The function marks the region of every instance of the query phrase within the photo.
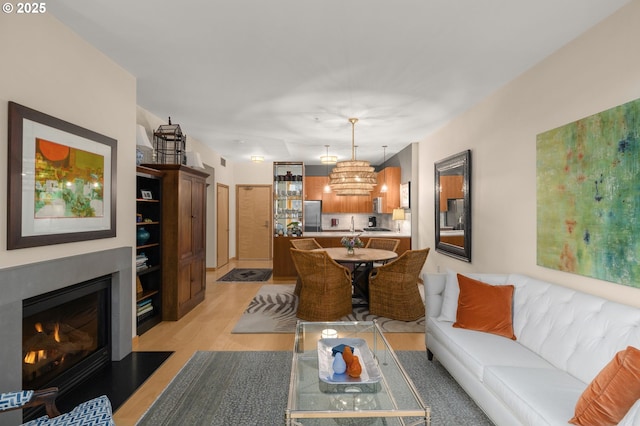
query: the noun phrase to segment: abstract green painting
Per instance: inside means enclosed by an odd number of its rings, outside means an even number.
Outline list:
[[[640,288],[640,103],[639,99],[537,135],[537,264],[542,266]]]

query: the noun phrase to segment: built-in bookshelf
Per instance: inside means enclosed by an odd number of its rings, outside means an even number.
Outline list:
[[[162,320],[162,225],[162,172],[151,168],[138,166],[136,177],[137,188],[136,203],[137,207],[136,226],[136,312],[137,335],[142,334],[157,324]]]

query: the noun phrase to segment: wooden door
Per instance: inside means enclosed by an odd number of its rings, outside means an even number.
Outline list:
[[[237,256],[238,260],[257,259],[271,259],[272,235],[272,206],[271,199],[272,187],[268,185],[237,185],[236,204],[237,228],[236,232],[237,244]]]
[[[216,251],[217,255],[216,260],[216,268],[226,265],[229,261],[229,188],[227,185],[217,184],[216,192],[217,210],[217,219],[216,226],[217,230],[216,235]]]

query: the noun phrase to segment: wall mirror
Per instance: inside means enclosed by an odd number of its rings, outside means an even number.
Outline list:
[[[471,188],[470,184],[471,166],[471,151],[467,150],[444,159],[435,163],[435,243],[436,251],[467,262],[471,262]]]

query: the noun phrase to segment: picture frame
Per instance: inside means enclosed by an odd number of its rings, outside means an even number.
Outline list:
[[[7,250],[116,237],[116,176],[117,140],[13,102],[8,102],[8,142],[9,146],[8,173]]]
[[[147,200],[152,200],[153,198],[152,192],[148,190],[141,190],[141,195],[142,199]]]
[[[408,182],[400,184],[400,207],[405,209],[409,209],[410,207],[410,182]]]

